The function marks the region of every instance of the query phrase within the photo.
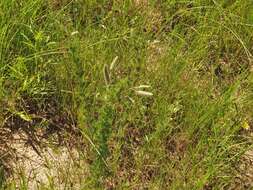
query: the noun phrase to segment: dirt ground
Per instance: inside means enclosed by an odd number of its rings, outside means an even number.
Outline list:
[[[87,171],[85,166],[85,162],[84,155],[81,155],[77,147],[71,147],[65,144],[65,145],[54,144],[51,139],[50,141],[40,139],[40,145],[31,142],[27,134],[21,131],[17,131],[17,132],[9,136],[9,140],[7,141],[5,145],[10,151],[2,154],[2,158],[4,161],[4,165],[7,172],[8,170],[7,182],[14,184],[18,189],[24,182],[28,189],[38,189],[38,187],[48,187],[53,186],[60,190],[61,189],[71,188],[72,189],[80,189],[82,184],[83,179],[87,176]],[[26,179],[22,182],[20,182],[20,179]]]

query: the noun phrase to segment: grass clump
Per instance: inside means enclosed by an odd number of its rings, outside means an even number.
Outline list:
[[[16,1],[0,1],[0,66],[1,130],[5,128],[18,128],[25,131],[56,128],[63,130],[73,128],[85,148],[85,159],[88,164],[88,176],[84,176],[81,185],[82,189],[236,189],[248,189],[252,187],[251,181],[244,176],[249,171],[238,171],[244,154],[251,146],[250,132],[253,125],[252,116],[252,51],[253,3],[244,0],[223,2],[214,0],[176,1],[61,1],[44,1],[40,0]]]

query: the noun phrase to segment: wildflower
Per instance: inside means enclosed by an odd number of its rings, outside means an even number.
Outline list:
[[[250,126],[247,121],[244,121],[242,124],[242,128],[246,129],[244,130],[249,130],[250,128]]]

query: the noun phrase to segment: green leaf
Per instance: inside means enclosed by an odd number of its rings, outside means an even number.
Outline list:
[[[32,119],[29,115],[24,112],[18,112],[17,115],[22,119],[25,121],[30,122],[32,121]]]

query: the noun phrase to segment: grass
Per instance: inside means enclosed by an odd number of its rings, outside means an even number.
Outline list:
[[[67,126],[77,129],[85,148],[89,174],[82,179],[82,189],[187,189],[251,189],[250,182],[238,182],[237,177],[248,171],[237,172],[245,151],[250,149],[252,142],[250,135],[253,125],[253,95],[252,52],[253,3],[247,0],[227,1],[204,0],[166,1],[136,1],[46,0],[24,1],[6,0],[0,2],[0,107],[1,128],[17,128],[26,131],[53,127],[52,123],[63,130]],[[20,177],[21,189],[28,189],[24,179]],[[5,184],[0,176],[0,185],[7,189],[15,188]],[[59,189],[55,184],[40,189]],[[141,85],[149,85],[142,88],[135,88]]]

